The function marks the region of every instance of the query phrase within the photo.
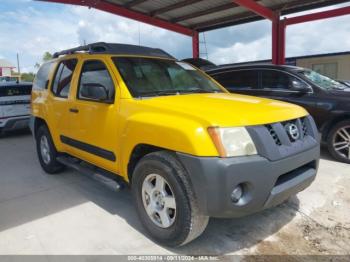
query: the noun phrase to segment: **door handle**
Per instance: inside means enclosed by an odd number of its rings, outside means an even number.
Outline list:
[[[75,108],[71,108],[68,110],[72,113],[79,113],[79,110]]]

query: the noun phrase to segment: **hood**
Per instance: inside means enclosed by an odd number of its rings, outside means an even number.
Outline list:
[[[234,126],[245,126],[266,124],[294,119],[307,115],[307,112],[302,108],[293,104],[267,99],[242,95],[223,93],[211,93],[209,94],[195,94],[181,95],[154,97],[140,100],[139,103],[158,112],[181,115],[190,118],[204,122],[208,125],[225,127]]]

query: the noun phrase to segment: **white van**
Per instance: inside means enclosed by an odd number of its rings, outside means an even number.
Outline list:
[[[0,134],[4,132],[14,130],[27,128],[29,123],[30,113],[30,101],[31,97],[32,83],[22,82],[4,82],[0,84]]]

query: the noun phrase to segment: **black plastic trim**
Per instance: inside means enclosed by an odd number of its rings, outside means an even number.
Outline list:
[[[116,161],[116,157],[114,153],[110,151],[91,145],[65,136],[61,135],[60,138],[61,142],[68,145],[84,151],[89,153],[95,155],[113,162]]]

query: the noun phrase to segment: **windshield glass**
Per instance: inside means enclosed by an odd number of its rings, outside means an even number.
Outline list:
[[[307,78],[312,82],[323,89],[327,90],[336,89],[340,89],[342,90],[346,88],[346,86],[330,78],[320,74],[314,71],[310,70],[304,70],[299,72],[301,74]]]
[[[125,57],[118,57],[113,59],[124,81],[128,87],[131,94],[135,97],[171,95],[177,95],[193,93],[210,93],[223,92],[219,85],[187,63],[170,60],[147,58]]]

